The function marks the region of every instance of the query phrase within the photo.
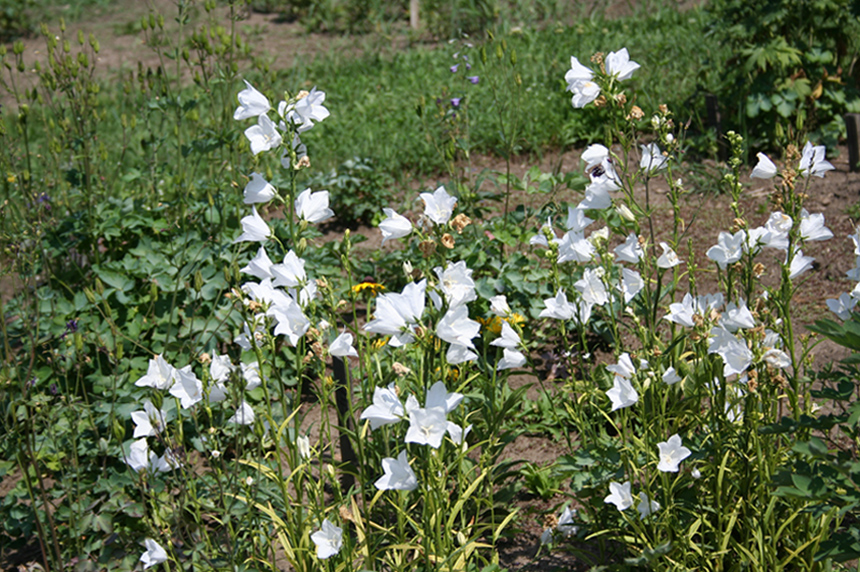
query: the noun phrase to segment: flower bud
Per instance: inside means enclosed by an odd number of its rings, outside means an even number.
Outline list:
[[[635,216],[631,210],[626,205],[622,203],[616,207],[616,212],[621,218],[630,222],[635,222]]]

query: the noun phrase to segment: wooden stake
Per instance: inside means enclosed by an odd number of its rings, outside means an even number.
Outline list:
[[[847,113],[844,117],[847,132],[848,152],[849,168],[851,172],[857,172],[860,168],[860,114],[854,113]]]
[[[727,161],[729,153],[728,146],[723,136],[721,124],[721,116],[719,110],[718,100],[716,95],[710,94],[705,94],[708,126],[715,130],[718,147],[718,156],[721,161]]]
[[[419,16],[419,0],[410,0],[410,25],[413,30],[418,30],[420,25]]]

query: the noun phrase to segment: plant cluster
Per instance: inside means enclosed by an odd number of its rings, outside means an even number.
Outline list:
[[[773,1],[755,5],[736,0],[713,0],[708,7],[711,17],[710,32],[734,54],[725,63],[724,83],[718,92],[732,124],[742,130],[752,148],[779,148],[792,140],[792,134],[785,129],[787,125],[831,146],[846,133],[842,114],[860,112],[860,102],[855,65],[860,49],[857,39],[860,31],[860,10],[855,3],[844,0],[804,1]]]
[[[499,147],[509,162],[527,123],[515,98],[528,99],[522,53],[500,38],[438,66],[464,89],[440,99],[437,138],[452,180],[417,193],[415,210],[387,203],[389,175],[364,160],[344,164],[333,176],[309,176],[319,133],[338,118],[330,94],[312,86],[273,94],[235,76],[245,46],[235,30],[209,26],[189,34],[193,52],[181,40],[158,50],[177,67],[133,75],[125,84],[129,100],[112,115],[91,70],[98,41],[47,35],[51,61],[32,92],[5,83],[20,105],[5,124],[3,247],[23,288],[3,309],[1,386],[3,473],[19,479],[0,506],[3,546],[38,538],[45,568],[117,569],[499,570],[499,540],[515,532],[520,512],[512,502],[521,482],[545,497],[567,496],[541,538],[546,550],[569,550],[598,564],[678,570],[818,570],[857,556],[858,420],[855,365],[819,374],[810,367],[813,339],[798,335],[792,304],[813,262],[805,245],[833,237],[821,216],[804,208],[812,182],[832,169],[821,145],[789,146],[781,168],[762,153],[751,175],[774,181],[772,212],[760,220],[740,208],[743,138],[730,133],[733,156],[724,183],[733,200],[731,227],[720,231],[704,256],[684,246],[688,224],[680,205],[689,190],[677,176],[685,137],[672,110],[629,87],[645,70],[624,48],[570,63],[554,80],[571,94],[571,112],[601,123],[603,138],[583,151],[584,173],[499,173],[496,203],[454,158],[467,159],[481,116],[474,112],[472,87],[491,86]],[[568,450],[550,468],[522,467],[504,456],[507,446],[526,430],[550,433]],[[386,249],[364,255],[349,229],[337,242],[324,240],[317,226],[338,216],[342,204],[349,220],[375,217]],[[856,291],[828,303],[841,322],[820,322],[818,330],[857,349]],[[155,15],[142,26],[155,45],[172,38],[164,20]],[[512,386],[512,373],[536,380],[543,390],[539,402],[526,400],[527,385]],[[510,206],[514,189],[547,198],[541,207]],[[654,198],[656,182],[668,189],[669,221],[661,219]],[[179,89],[182,65],[196,71],[194,91]],[[366,191],[378,209],[344,194]],[[717,277],[714,288],[703,289],[706,269]],[[7,68],[24,65],[16,46]],[[111,154],[111,120],[121,154]],[[817,409],[827,400],[837,406],[831,415]]]

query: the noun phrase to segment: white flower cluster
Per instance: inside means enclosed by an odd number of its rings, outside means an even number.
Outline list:
[[[258,123],[244,131],[254,155],[280,147],[284,140],[284,133],[288,134],[291,143],[289,147],[285,147],[281,161],[284,168],[298,168],[307,156],[306,148],[299,139],[299,134],[312,128],[314,124],[329,116],[329,111],[324,107],[325,93],[313,88],[309,93],[303,92],[288,102],[283,100],[279,103],[277,113],[279,120],[277,125],[269,118],[268,113],[272,108],[267,98],[246,81],[247,88],[238,94],[239,106],[234,113],[234,120],[242,120],[257,117]],[[308,187],[295,198],[294,206],[296,215],[302,220],[311,223],[322,222],[335,215],[329,207],[329,191],[312,192]],[[244,190],[244,203],[253,205],[270,202],[276,197],[277,191],[261,174],[254,172]],[[233,242],[265,242],[271,235],[271,231],[254,206],[251,214],[241,220],[243,233]]]
[[[594,72],[580,63],[576,57],[571,57],[571,69],[565,74],[565,80],[568,85],[567,90],[573,93],[572,104],[575,108],[581,108],[595,100],[600,94],[600,87],[594,80]],[[605,74],[613,81],[621,81],[629,79],[636,70],[640,67],[637,63],[630,60],[627,48],[623,48],[617,52],[610,52],[605,59]]]
[[[456,409],[465,396],[459,393],[449,393],[443,382],[439,380],[428,390],[425,401],[425,406],[421,408],[414,395],[410,395],[404,405],[398,397],[394,382],[386,388],[377,387],[374,391],[372,404],[363,411],[360,418],[369,421],[372,430],[408,419],[410,424],[403,442],[429,446],[435,449],[439,448],[446,433],[455,445],[460,445],[471,430],[471,425],[465,429],[447,419],[447,415]],[[382,460],[383,475],[374,483],[379,490],[400,490],[409,491],[418,488],[418,480],[408,461],[405,448],[396,458],[386,458]]]

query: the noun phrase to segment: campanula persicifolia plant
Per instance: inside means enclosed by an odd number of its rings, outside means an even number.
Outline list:
[[[15,218],[14,232],[1,231],[28,287],[4,309],[2,395],[4,471],[17,467],[22,478],[2,502],[4,535],[39,538],[44,568],[63,569],[69,561],[120,569],[497,570],[500,542],[524,516],[513,502],[520,479],[547,498],[563,490],[564,508],[542,535],[546,549],[568,549],[615,559],[658,569],[816,570],[834,554],[832,532],[851,518],[849,454],[836,455],[816,440],[826,421],[810,421],[822,394],[811,385],[809,338],[798,336],[792,301],[812,265],[810,243],[832,237],[821,214],[806,211],[812,182],[832,169],[820,144],[788,146],[780,165],[763,155],[751,175],[775,181],[770,214],[753,216],[742,209],[741,137],[729,135],[734,154],[725,183],[733,201],[707,252],[696,252],[687,240],[683,197],[692,190],[679,178],[684,135],[669,105],[646,108],[636,83],[647,63],[624,48],[571,63],[558,85],[567,87],[574,113],[599,113],[605,136],[582,151],[583,175],[530,173],[517,184],[506,171],[506,212],[485,217],[477,183],[464,187],[456,157],[448,156],[452,180],[416,190],[375,213],[385,249],[368,254],[351,230],[327,240],[318,228],[339,215],[341,190],[307,182],[319,124],[332,125],[336,99],[312,84],[282,92],[257,79],[237,80],[242,50],[233,30],[197,29],[187,43],[173,36],[170,20],[153,15],[144,31],[173,68],[139,74],[124,86],[144,103],[120,110],[121,155],[106,165],[95,137],[89,144],[92,180],[80,155],[62,159],[79,145],[33,97],[8,126],[2,158],[8,198],[0,216]],[[465,118],[476,87],[491,84],[504,158],[510,162],[524,118],[520,111],[519,57],[502,36],[445,64],[453,90],[440,103],[440,126]],[[509,443],[537,426],[568,450],[550,466],[518,468],[519,459],[506,459]],[[49,160],[70,167],[64,184],[49,177],[41,190],[32,175],[41,129],[62,143]],[[63,239],[82,233],[90,250],[62,262],[78,269],[75,283],[53,269]],[[515,206],[516,185],[550,196],[546,205]],[[514,376],[536,380],[545,393],[538,402],[527,400],[528,384],[511,387]],[[840,317],[851,316],[855,296],[847,294],[829,304]],[[191,93],[178,82],[182,64],[197,72]],[[111,114],[85,122],[101,138]],[[465,123],[446,133],[462,140],[472,127]],[[469,141],[454,145],[467,158]]]

